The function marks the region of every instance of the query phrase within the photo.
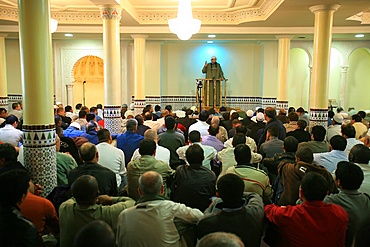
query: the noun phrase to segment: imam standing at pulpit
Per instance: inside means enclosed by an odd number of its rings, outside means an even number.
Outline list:
[[[224,81],[224,75],[220,64],[216,62],[217,58],[213,55],[211,58],[211,63],[207,63],[207,61],[206,61],[202,70],[202,73],[206,73],[206,78],[210,84],[209,87],[210,88],[209,95],[205,95],[206,98],[210,97],[209,98],[209,105],[218,106],[220,105],[220,84],[223,79]],[[216,93],[216,104],[214,104],[214,93]],[[215,80],[216,85],[214,85],[214,81],[212,80]]]

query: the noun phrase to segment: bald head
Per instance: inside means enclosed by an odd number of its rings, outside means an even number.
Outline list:
[[[85,162],[97,162],[98,160],[97,150],[95,145],[89,142],[82,144],[79,150],[80,155],[81,159]]]
[[[196,247],[244,247],[244,245],[242,241],[241,241],[239,237],[232,233],[219,232],[215,232],[204,236],[197,244]]]
[[[156,131],[152,129],[147,129],[149,130],[145,131],[144,136],[145,139],[149,139],[155,141],[157,143],[158,136]]]
[[[217,125],[217,127],[220,123],[220,118],[216,116],[213,116],[211,120],[211,125]]]
[[[139,194],[142,195],[159,195],[163,194],[163,181],[162,176],[158,173],[153,171],[149,171],[140,176],[139,181]]]
[[[96,203],[96,200],[99,194],[98,182],[97,182],[96,178],[90,175],[83,175],[74,181],[71,187],[72,193],[78,205],[92,205]]]

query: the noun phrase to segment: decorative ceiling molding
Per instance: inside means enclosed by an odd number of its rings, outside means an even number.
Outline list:
[[[362,12],[361,12],[346,19],[347,20],[358,21],[362,23],[360,24],[370,24],[370,10]]]
[[[264,0],[260,6],[252,8],[248,8],[232,11],[229,9],[221,11],[222,10],[217,10],[197,11],[193,9],[193,16],[196,18],[201,20],[203,24],[232,25],[237,25],[245,22],[262,21],[267,19],[285,0]],[[102,24],[99,9],[96,7],[96,11],[74,12],[51,12],[51,17],[58,20],[59,24]],[[170,11],[159,11],[156,10],[152,11],[137,11],[137,15],[131,16],[141,24],[146,25],[167,25],[168,20],[176,17],[177,12],[176,10]],[[18,10],[11,7],[0,7],[0,20],[18,21]]]
[[[230,25],[231,24],[237,25],[245,22],[249,22],[266,20],[285,0],[266,0],[259,7],[247,9],[239,10],[231,12],[223,11],[197,11],[193,7],[193,17],[202,21],[202,25],[205,24]],[[138,22],[141,24],[167,24],[168,19],[175,18],[176,16],[176,12],[172,12],[164,11],[160,12],[156,11],[143,11],[139,13],[139,17]]]

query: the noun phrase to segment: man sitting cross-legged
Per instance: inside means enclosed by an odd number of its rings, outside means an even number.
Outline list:
[[[273,194],[268,175],[262,170],[256,167],[250,163],[251,159],[251,153],[248,145],[242,144],[238,144],[234,150],[235,158],[237,165],[233,167],[227,168],[226,174],[232,173],[238,175],[243,180],[245,185],[244,190],[246,192],[255,192],[261,196],[262,196],[265,202],[268,202],[271,198]]]
[[[197,230],[197,237],[199,239],[208,234],[214,232],[228,232],[236,234],[243,242],[247,246],[259,247],[263,231],[264,214],[263,207],[263,202],[260,196],[255,193],[245,193],[243,197],[244,188],[244,184],[241,178],[233,174],[226,174],[219,179],[217,183],[218,193],[220,198],[214,201],[206,211],[205,218],[198,223]]]
[[[284,190],[278,200],[278,205],[295,205],[297,200],[299,199],[299,188],[301,181],[305,175],[311,172],[315,172],[320,174],[326,178],[329,184],[328,189],[331,193],[337,193],[337,188],[332,176],[330,172],[322,166],[313,163],[313,154],[310,148],[300,148],[296,153],[296,160],[294,164],[288,161],[283,161],[279,164],[278,169],[278,174],[281,180]]]
[[[152,140],[148,139],[144,139],[139,146],[139,152],[141,156],[139,159],[134,160],[130,161],[127,167],[128,195],[134,199],[138,200],[140,196],[138,192],[139,184],[138,180],[140,176],[144,173],[148,171],[154,171],[158,172],[162,177],[166,184],[166,180],[174,174],[174,170],[172,170],[168,163],[166,163],[160,160],[155,159],[156,149],[156,143]],[[165,195],[169,197],[169,191],[165,183]]]
[[[98,164],[99,159],[99,155],[97,149],[95,145],[89,142],[87,142],[80,147],[79,151],[81,158],[84,162],[84,164],[70,171],[68,175],[68,184],[71,185],[79,177],[83,175],[90,175],[94,176],[97,180],[99,184],[99,189],[100,193],[105,194],[112,196],[117,196],[117,186],[116,177],[115,173],[110,170],[109,169]]]
[[[338,163],[335,173],[335,180],[340,190],[339,194],[332,194],[328,196],[324,199],[324,202],[336,204],[342,207],[348,214],[349,219],[348,224],[346,235],[346,242],[345,246],[349,247],[353,246],[355,240],[355,236],[361,225],[364,219],[369,215],[370,209],[370,199],[369,195],[359,192],[358,190],[360,187],[364,178],[364,175],[360,167],[353,163],[345,161],[342,161]]]
[[[211,201],[211,197],[215,195],[216,189],[215,185],[216,181],[216,177],[214,172],[202,166],[202,162],[204,158],[204,152],[202,148],[197,144],[192,144],[186,151],[186,158],[189,164],[190,165],[185,164],[177,167],[176,171],[175,180],[173,186],[172,201],[183,203],[188,206],[193,208],[197,208],[203,212],[209,205]]]
[[[216,157],[217,153],[216,149],[210,146],[205,145],[201,144],[202,139],[201,136],[200,132],[196,130],[189,132],[189,139],[190,145],[197,144],[203,149],[204,153],[204,158],[202,164],[205,167],[211,170],[211,165],[214,160]],[[186,161],[186,154],[185,156],[186,150],[191,146],[185,146],[178,148],[176,151],[179,156],[179,158]]]
[[[180,236],[175,226],[174,219],[176,217],[195,225],[203,215],[201,211],[187,207],[183,204],[177,203],[167,200],[163,197],[164,189],[162,177],[159,173],[151,171],[143,174],[139,179],[139,193],[141,196],[137,202],[136,206],[124,211],[119,215],[118,222],[118,227],[116,237],[117,246],[134,247],[146,246],[161,247],[179,246]]]
[[[319,153],[328,152],[330,151],[329,147],[329,143],[325,140],[326,133],[326,129],[323,126],[317,125],[312,128],[311,137],[312,140],[307,142],[303,142],[299,143],[298,148],[307,147],[311,149],[313,153]]]
[[[348,220],[348,215],[341,207],[333,204],[325,204],[323,201],[328,192],[328,183],[326,179],[318,173],[309,172],[302,180],[299,192],[299,196],[304,204],[293,206],[280,206],[271,204],[264,207],[265,214],[268,220],[276,225],[279,236],[274,246],[281,247],[293,246],[310,247],[335,247],[344,246],[345,236]]]
[[[60,229],[60,247],[68,247],[73,246],[74,237],[80,229],[88,223],[95,220],[102,220],[110,225],[114,231],[116,229],[118,216],[123,210],[134,205],[135,201],[128,197],[110,197],[106,195],[99,196],[99,186],[97,181],[93,176],[87,175],[83,175],[74,182],[71,187],[72,193],[74,198],[67,200],[66,202],[62,203],[59,209]],[[102,204],[97,204],[98,202]]]

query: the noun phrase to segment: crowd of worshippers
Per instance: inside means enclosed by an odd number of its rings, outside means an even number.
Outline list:
[[[44,185],[31,180],[32,172],[25,169],[22,141],[22,107],[20,103],[13,103],[11,112],[0,108],[0,203],[0,246],[59,246],[63,247],[80,246],[200,246],[296,246],[355,247],[370,246],[370,146],[369,113],[350,109],[346,113],[339,107],[336,112],[328,111],[328,126],[310,124],[308,113],[301,107],[297,109],[290,107],[288,112],[270,107],[244,111],[224,108],[198,111],[193,108],[176,111],[169,105],[162,110],[160,106],[146,106],[141,114],[135,115],[133,105],[122,105],[121,122],[122,133],[114,134],[104,127],[103,105],[89,108],[78,103],[74,109],[70,106],[57,105],[54,110],[57,129],[56,144],[56,155],[57,187],[45,198],[40,196]]]

